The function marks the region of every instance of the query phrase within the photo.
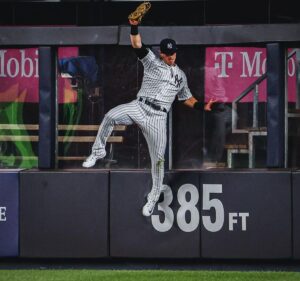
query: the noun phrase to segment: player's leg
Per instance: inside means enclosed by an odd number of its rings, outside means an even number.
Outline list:
[[[94,143],[92,147],[92,152],[90,156],[83,162],[82,167],[89,168],[94,166],[97,160],[104,158],[106,155],[105,147],[108,138],[111,134],[115,125],[131,125],[134,119],[138,117],[141,113],[139,109],[136,105],[135,101],[129,103],[117,106],[106,113],[98,131],[97,136]]]
[[[160,195],[163,190],[164,166],[164,159],[166,144],[166,120],[159,117],[154,117],[151,121],[146,124],[145,128],[143,128],[143,132],[147,142],[151,160],[152,187],[150,192],[147,197],[147,202],[143,209],[143,216],[150,216],[154,209],[155,205],[158,200]]]

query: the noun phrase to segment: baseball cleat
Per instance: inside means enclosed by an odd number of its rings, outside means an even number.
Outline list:
[[[156,204],[157,202],[157,200],[149,199],[151,200],[148,200],[146,204],[144,206],[142,212],[143,216],[147,216],[147,217],[152,215],[153,212]]]
[[[95,154],[97,153],[92,152],[92,154],[91,155],[87,157],[87,159],[83,162],[82,167],[87,168],[93,167],[96,164],[97,160],[102,159],[106,156],[106,153],[104,149],[103,151],[100,151],[102,152]]]

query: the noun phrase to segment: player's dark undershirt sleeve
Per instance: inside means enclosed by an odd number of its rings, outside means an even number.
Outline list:
[[[197,110],[202,111],[204,110],[205,103],[204,102],[200,102],[198,101],[194,104],[193,108]],[[186,100],[180,100],[180,102],[184,103]]]
[[[149,51],[147,47],[146,47],[143,43],[141,48],[134,48],[134,50],[136,54],[139,59],[143,59],[148,53]]]

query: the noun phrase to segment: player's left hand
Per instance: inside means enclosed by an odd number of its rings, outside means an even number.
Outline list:
[[[139,23],[139,21],[130,19],[129,20],[130,25],[138,25]]]
[[[139,22],[137,23],[141,23],[142,20],[145,15],[147,14],[151,7],[151,3],[145,1],[137,7],[128,17],[129,20],[133,20]]]
[[[212,105],[217,102],[218,102],[218,100],[213,98],[209,100],[208,103],[205,104],[204,109],[206,111],[211,111],[212,109]]]

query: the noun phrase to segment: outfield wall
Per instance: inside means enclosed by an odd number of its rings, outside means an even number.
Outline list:
[[[142,216],[141,210],[151,186],[151,176],[150,171],[133,170],[129,171],[114,170],[110,171],[96,170],[62,170],[58,171],[32,170],[0,170],[0,257],[47,258],[105,258],[109,257],[140,258],[188,258],[253,259],[300,259],[300,173],[287,170],[256,170],[234,171],[228,170],[184,171],[166,171],[165,184],[169,186],[161,198],[152,216],[148,218]]]

